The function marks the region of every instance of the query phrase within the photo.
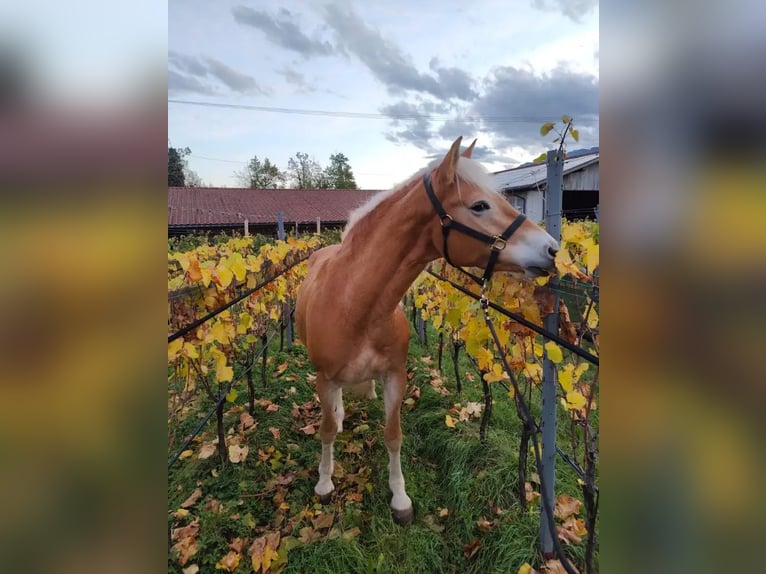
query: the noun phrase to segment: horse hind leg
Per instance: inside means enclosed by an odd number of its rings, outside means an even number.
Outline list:
[[[383,381],[384,402],[386,415],[386,425],[384,431],[385,444],[389,455],[389,486],[393,494],[391,504],[394,521],[401,525],[406,525],[411,523],[414,517],[414,511],[412,502],[405,490],[405,483],[402,472],[400,455],[402,440],[402,434],[400,422],[400,409],[406,386],[406,373],[400,372],[386,377]]]
[[[357,397],[372,400],[378,398],[375,389],[375,383],[373,379],[371,379],[357,384],[351,387],[353,395]]]
[[[342,393],[342,389],[338,388],[337,393],[334,399],[333,409],[335,418],[337,423],[337,432],[339,433],[343,432],[343,421],[345,417],[345,412],[343,402]]]
[[[322,444],[322,452],[319,467],[319,479],[314,489],[322,505],[330,502],[331,496],[335,488],[332,479],[332,475],[334,467],[334,441],[342,421],[342,413],[339,423],[337,409],[339,403],[342,410],[342,398],[341,389],[331,382],[325,380],[322,375],[318,373],[317,382],[317,390],[320,402],[322,416],[320,424],[320,433]]]

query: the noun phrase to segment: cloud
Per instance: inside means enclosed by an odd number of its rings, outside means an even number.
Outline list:
[[[451,106],[444,102],[422,101],[414,102],[401,101],[381,107],[380,112],[390,117],[392,121],[392,127],[401,129],[389,131],[385,135],[386,139],[397,144],[403,144],[408,143],[429,153],[434,153],[436,149],[431,142],[437,135],[432,128],[432,119],[427,116],[443,116],[450,111]]]
[[[318,87],[306,81],[304,75],[291,68],[286,67],[280,70],[276,70],[276,73],[284,77],[287,83],[293,85],[296,89],[296,93],[313,93],[318,91]]]
[[[540,125],[546,121],[556,121],[563,113],[572,116],[581,136],[580,147],[596,145],[598,136],[597,127],[599,95],[599,83],[597,78],[589,74],[572,71],[566,67],[560,65],[549,73],[538,76],[529,70],[511,67],[498,67],[485,81],[484,92],[472,107],[471,113],[482,118],[483,130],[503,141],[506,145],[533,148],[549,145],[551,138],[543,138],[539,132]]]
[[[437,75],[438,81],[459,99],[466,101],[474,100],[478,95],[472,88],[473,81],[470,75],[465,71],[455,67],[448,68],[439,66],[439,60],[435,57],[430,60],[429,66]]]
[[[464,100],[472,100],[477,96],[471,87],[471,78],[467,73],[456,68],[444,68],[438,66],[438,61],[432,60],[431,68],[436,73],[436,77],[419,72],[405,52],[393,42],[385,38],[375,29],[369,26],[349,7],[341,7],[337,5],[329,5],[324,8],[325,21],[335,33],[337,45],[347,53],[356,56],[391,93],[398,94],[407,91],[428,93],[441,99],[458,98]]]
[[[333,54],[337,51],[329,42],[307,36],[296,22],[297,18],[294,14],[283,8],[279,9],[278,16],[272,16],[266,12],[257,10],[244,6],[235,6],[232,10],[234,18],[239,24],[255,28],[263,32],[270,41],[277,45],[301,54],[305,57],[320,55],[324,56]]]
[[[562,64],[548,74],[536,75],[531,70],[511,67],[498,67],[484,80],[482,92],[473,103],[437,102],[421,99],[415,102],[401,101],[380,108],[380,112],[391,117],[391,129],[384,137],[397,144],[410,144],[432,155],[443,152],[441,142],[450,141],[461,135],[468,140],[478,137],[480,141],[475,151],[475,157],[485,162],[512,165],[520,163],[523,151],[536,155],[551,144],[555,134],[543,138],[539,132],[540,125],[546,121],[557,121],[563,113],[572,116],[580,133],[580,140],[577,144],[569,143],[570,149],[598,145],[598,79],[592,75],[572,71]]]
[[[583,17],[599,4],[599,0],[532,0],[531,5],[538,9],[546,11],[559,11],[576,23],[580,23]]]
[[[174,70],[168,70],[168,93],[195,93],[203,95],[215,95],[217,91],[208,85],[204,84],[194,77],[185,75]]]
[[[238,92],[256,92],[263,93],[264,91],[258,85],[253,77],[239,72],[217,60],[207,57],[204,58],[207,63],[209,74],[218,79],[232,90]]]
[[[208,83],[200,81],[204,79],[212,79],[217,80],[234,92],[266,94],[268,90],[260,86],[253,77],[242,73],[213,58],[205,56],[198,58],[170,50],[168,56],[169,67],[175,68],[168,71],[168,92],[176,92],[195,93],[207,95],[215,94],[220,92]]]

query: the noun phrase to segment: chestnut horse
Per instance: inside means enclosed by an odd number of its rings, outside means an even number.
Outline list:
[[[344,412],[341,390],[354,388],[374,399],[374,378],[382,384],[386,419],[384,437],[389,456],[389,485],[393,494],[391,505],[395,522],[408,525],[414,517],[412,502],[406,491],[400,460],[401,442],[400,409],[406,386],[406,361],[411,330],[400,303],[408,288],[430,262],[444,256],[452,265],[486,267],[485,280],[490,278],[493,268],[533,277],[547,274],[553,267],[558,244],[549,234],[519,213],[494,188],[490,174],[470,156],[476,140],[460,155],[461,136],[453,143],[448,153],[405,183],[375,197],[352,213],[341,243],[318,250],[308,260],[308,272],[297,297],[296,320],[298,333],[317,372],[316,387],[322,410],[320,429],[322,449],[318,481],[314,490],[323,504],[329,502],[333,489],[333,446],[337,431],[342,431]]]

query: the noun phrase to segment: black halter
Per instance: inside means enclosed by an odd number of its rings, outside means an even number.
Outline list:
[[[422,179],[428,196],[432,203],[440,219],[443,237],[443,248],[444,256],[448,263],[466,274],[483,287],[488,283],[492,276],[499,254],[506,246],[506,242],[510,237],[522,224],[526,219],[525,214],[520,214],[501,234],[493,236],[484,233],[456,221],[447,213],[434,193],[429,174],[425,174]],[[449,232],[453,229],[463,233],[490,245],[491,251],[489,259],[482,278],[477,276],[454,264],[449,257],[448,248],[448,240]]]

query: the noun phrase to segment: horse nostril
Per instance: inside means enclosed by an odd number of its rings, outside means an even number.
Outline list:
[[[558,249],[552,247],[548,247],[547,251],[549,256],[554,259],[558,251]]]

